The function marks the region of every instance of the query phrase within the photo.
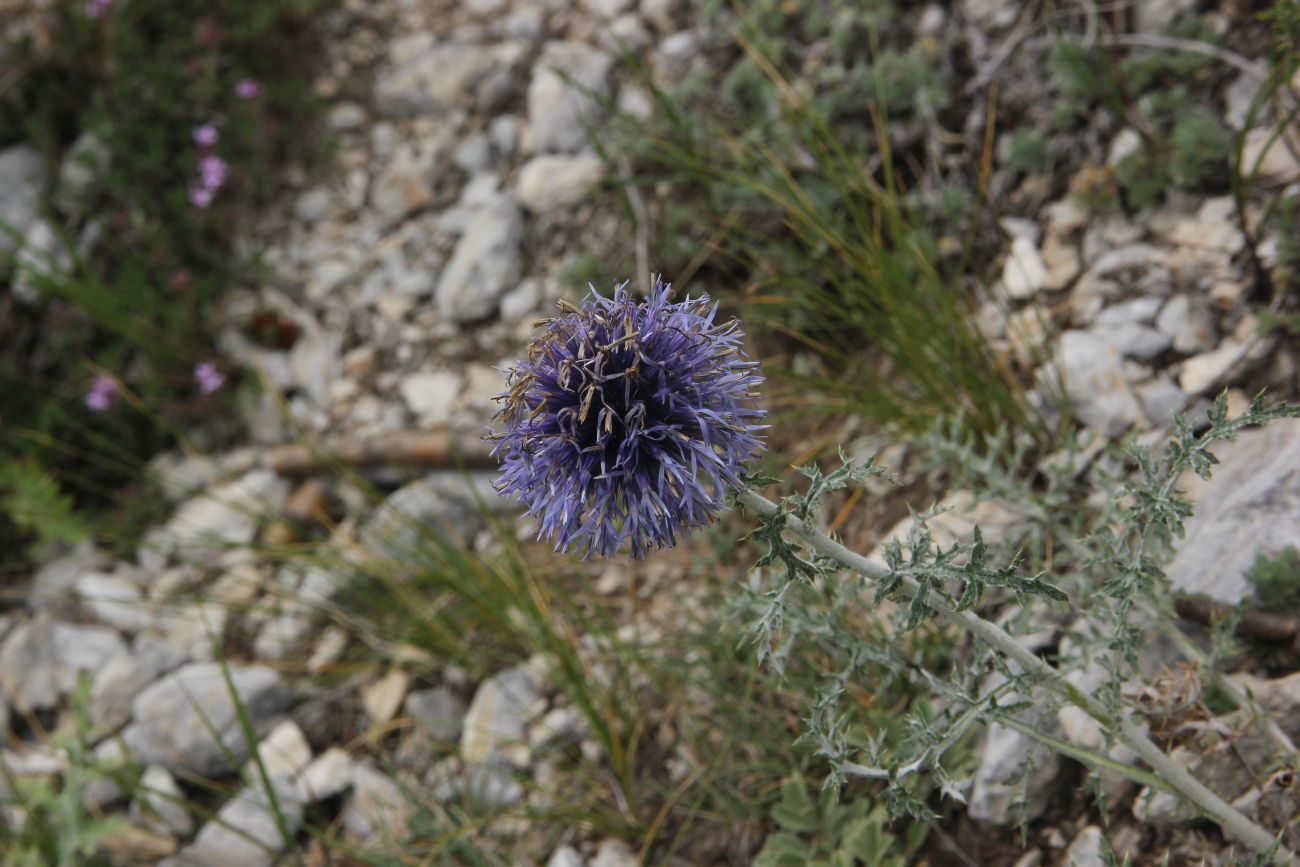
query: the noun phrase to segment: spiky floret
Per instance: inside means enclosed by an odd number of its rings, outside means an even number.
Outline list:
[[[623,283],[607,298],[593,289],[580,308],[561,302],[562,315],[544,321],[525,358],[510,370],[497,419],[504,428],[491,435],[502,466],[496,489],[521,501],[539,524],[538,536],[554,539],[556,550],[579,547],[585,555],[612,555],[628,545],[634,558],[676,543],[678,529],[707,523],[723,505],[727,492],[741,487],[740,475],[748,461],[761,452],[764,412],[758,405],[759,364],[746,359],[739,322],[715,323],[717,305],[704,296],[672,303],[670,286],[658,281],[647,300],[633,299]]]

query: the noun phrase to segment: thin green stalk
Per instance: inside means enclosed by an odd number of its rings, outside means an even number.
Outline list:
[[[999,720],[1000,724],[1012,729],[1061,754],[1088,765],[1109,771],[1139,784],[1175,794],[1179,794],[1172,786],[1158,776],[1129,764],[1114,759],[1104,754],[1072,743],[1066,740],[1049,735],[1013,717]]]
[[[278,795],[261,756],[256,731],[251,718],[236,688],[223,655],[217,653],[217,661],[225,684],[233,701],[241,731],[249,747],[253,762],[257,770],[259,779],[266,792],[270,808],[278,831],[286,848],[293,846],[294,834],[291,832]]]

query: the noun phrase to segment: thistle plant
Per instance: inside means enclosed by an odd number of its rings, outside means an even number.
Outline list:
[[[806,717],[804,738],[830,763],[827,787],[836,788],[852,777],[880,781],[890,816],[931,817],[921,779],[934,782],[942,796],[964,801],[964,781],[950,779],[943,758],[976,724],[997,722],[1086,765],[1177,795],[1257,854],[1256,863],[1300,865],[1300,859],[1270,832],[1206,786],[1157,746],[1122,684],[1136,672],[1140,617],[1175,634],[1162,560],[1191,510],[1175,488],[1187,468],[1207,478],[1216,460],[1209,447],[1249,426],[1300,415],[1297,404],[1265,407],[1260,397],[1239,417],[1229,418],[1225,397],[1215,403],[1202,433],[1181,417],[1160,460],[1136,446],[1127,452],[1137,477],[1082,540],[1073,539],[1073,564],[1094,581],[1067,592],[1042,574],[1027,574],[1018,557],[998,563],[977,527],[970,543],[939,547],[921,519],[907,541],[888,544],[882,564],[851,550],[816,525],[824,495],[887,473],[870,460],[860,467],[847,460],[831,473],[807,467],[807,489],[774,502],[754,489],[778,481],[746,474],[748,462],[762,450],[757,366],[743,356],[741,328],[733,321],[719,326],[705,297],[674,304],[662,283],[644,302],[633,299],[622,285],[607,299],[594,291],[581,307],[561,304],[563,315],[546,321],[526,360],[510,372],[497,440],[503,466],[497,489],[520,499],[558,549],[580,547],[585,554],[614,555],[627,545],[634,557],[676,542],[679,530],[707,522],[723,505],[734,504],[759,518],[749,538],[767,548],[755,566],[753,638],[776,667],[795,652],[801,631],[854,646],[846,669],[833,673]],[[799,585],[821,590],[836,610],[893,602],[895,631],[906,632],[933,618],[948,622],[978,639],[969,664],[940,674],[844,631],[844,623],[813,622],[790,601]],[[1097,643],[1109,678],[1099,689],[1080,688],[1064,658],[1059,667],[1045,660],[1003,626],[982,614],[994,593],[1028,611],[1031,605],[1071,606],[1106,634]],[[871,665],[925,684],[938,702],[907,719],[908,738],[900,746],[852,739],[837,705],[844,690]],[[1020,716],[1032,703],[1050,711],[1072,706],[1096,722],[1106,749],[1093,749],[1043,732]],[[1046,529],[1057,522],[1056,507],[1078,508],[1056,493],[1028,511],[1030,521]],[[1014,493],[990,461],[973,460],[964,468],[1004,496]],[[1214,665],[1179,633],[1171,636],[1196,664]],[[1121,743],[1146,766],[1116,760],[1111,748]],[[1270,720],[1264,726],[1293,758],[1295,750]],[[1229,686],[1228,697],[1252,712],[1248,695]]]
[[[523,501],[528,514],[538,519],[538,535],[553,538],[557,550],[577,547],[607,557],[627,546],[638,559],[651,546],[659,548],[675,544],[679,529],[707,523],[722,506],[728,493],[741,488],[740,474],[748,461],[762,450],[763,411],[757,407],[758,363],[746,360],[738,322],[716,323],[717,306],[704,297],[670,302],[671,287],[658,282],[646,302],[633,300],[623,283],[607,299],[594,290],[580,308],[562,303],[563,315],[547,320],[524,361],[511,371],[499,418],[505,428],[494,436],[503,467],[497,490]]]

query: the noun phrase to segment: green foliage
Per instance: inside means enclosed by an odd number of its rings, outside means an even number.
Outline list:
[[[1300,335],[1300,313],[1271,313],[1263,310],[1259,315],[1259,332],[1265,335],[1272,334],[1284,334],[1294,336]]]
[[[172,431],[223,398],[198,396],[191,374],[195,363],[212,358],[207,308],[228,287],[253,273],[251,265],[232,256],[233,233],[245,213],[272,197],[286,164],[308,164],[325,153],[322,136],[305,135],[318,109],[308,87],[308,21],[328,0],[117,0],[103,19],[89,19],[82,0],[59,0],[41,13],[51,37],[39,45],[27,38],[3,47],[7,68],[15,71],[0,94],[0,147],[22,141],[38,149],[52,170],[74,153],[94,179],[83,189],[65,188],[54,170],[42,206],[58,228],[72,265],[35,262],[27,274],[43,296],[38,306],[8,305],[0,319],[0,449],[29,457],[59,476],[80,508],[121,511],[119,493],[140,478],[140,463],[169,442]],[[210,122],[221,136],[213,151],[230,165],[230,175],[209,209],[196,209],[187,198],[200,173],[193,129]],[[80,403],[89,383],[88,364],[111,373],[149,412],[126,412],[126,402],[97,417]],[[241,99],[233,88],[246,77],[262,84],[256,99]],[[13,551],[13,528],[0,527],[0,548]],[[0,280],[12,263],[0,260]]]
[[[895,163],[883,130],[872,125],[891,111],[943,106],[948,89],[939,64],[920,51],[878,52],[872,65],[863,58],[792,81],[784,71],[798,59],[770,26],[791,7],[762,4],[746,11],[735,39],[740,57],[724,78],[721,100],[716,86],[690,84],[669,90],[644,77],[655,110],[648,120],[624,117],[606,150],[624,156],[636,173],[628,182],[649,187],[672,184],[661,233],[674,240],[651,251],[669,276],[708,253],[704,278],[713,287],[744,286],[744,317],[808,356],[800,372],[776,371],[805,393],[816,394],[811,408],[825,412],[852,411],[876,422],[923,430],[936,418],[964,412],[987,429],[1006,419],[1032,427],[1034,419],[1021,402],[1019,387],[976,327],[961,279],[947,271],[925,216],[902,191],[907,169]]]
[[[19,529],[32,535],[34,548],[46,549],[59,543],[76,543],[87,537],[90,531],[84,519],[75,512],[71,497],[62,490],[57,480],[32,459],[0,459],[0,506]]]
[[[1169,116],[1177,118],[1170,127],[1162,126],[1161,133],[1165,143],[1154,148],[1146,147],[1121,161],[1115,168],[1115,176],[1132,208],[1141,208],[1158,203],[1170,185],[1192,190],[1221,176],[1225,170],[1233,141],[1231,132],[1209,113],[1190,108],[1178,98],[1181,92],[1175,91],[1175,108],[1170,109]]]
[[[1172,82],[1187,83],[1194,81],[1213,70],[1215,61],[1205,54],[1191,51],[1169,50],[1135,52],[1119,63],[1119,75],[1129,89],[1136,94],[1144,93],[1167,85]],[[1211,45],[1219,45],[1221,41],[1204,19],[1197,16],[1184,16],[1174,26],[1170,35]]]
[[[457,664],[479,679],[535,654],[543,654],[551,665],[551,674],[605,751],[624,799],[636,799],[632,781],[637,702],[627,697],[630,661],[605,621],[584,611],[567,594],[542,584],[507,529],[493,524],[500,556],[483,557],[464,550],[454,526],[421,526],[393,513],[389,532],[374,537],[375,553],[359,571],[342,567],[351,576],[338,602],[351,621],[370,634],[385,635],[425,649],[438,659]],[[578,638],[587,633],[603,635],[607,677],[593,678],[590,658]]]
[[[737,61],[723,78],[722,95],[727,104],[735,111],[743,125],[753,127],[767,123],[775,106],[769,80],[757,63],[746,57]]]
[[[824,792],[815,800],[805,780],[796,776],[781,783],[779,801],[772,807],[771,816],[781,830],[768,837],[753,861],[754,867],[852,867],[859,864],[871,867],[904,867],[925,840],[925,824],[913,823],[902,837],[896,836],[887,828],[883,807],[875,806],[867,799],[858,799],[845,803],[833,792]]]
[[[587,294],[590,286],[605,287],[615,285],[625,278],[616,267],[590,252],[583,252],[565,264],[558,274],[558,280],[563,287],[580,297]]]
[[[906,541],[887,544],[884,568],[814,543],[816,554],[786,536],[793,522],[818,514],[805,495],[785,498],[756,531],[768,548],[759,563],[787,563],[787,575],[764,590],[751,630],[760,648],[774,646],[769,655],[776,670],[837,631],[835,615],[839,604],[858,606],[873,583],[878,605],[887,596],[896,601],[890,631],[856,633],[857,659],[828,679],[807,714],[804,737],[831,766],[826,785],[835,790],[858,778],[884,783],[883,801],[891,817],[931,815],[923,774],[948,798],[963,799],[959,746],[974,726],[996,720],[1060,752],[1100,768],[1131,773],[1103,755],[1043,735],[1022,713],[1053,713],[1062,702],[1077,704],[1102,722],[1130,712],[1121,686],[1138,673],[1137,651],[1150,638],[1151,618],[1173,631],[1172,600],[1162,567],[1192,510],[1174,486],[1187,469],[1207,478],[1216,460],[1211,448],[1247,427],[1300,416],[1299,405],[1264,406],[1261,395],[1240,416],[1229,418],[1224,395],[1209,410],[1206,429],[1199,433],[1181,416],[1159,460],[1137,444],[1113,458],[1126,471],[1090,480],[1116,493],[1094,510],[1079,509],[1088,487],[1081,487],[1073,448],[1039,467],[1039,485],[1020,480],[1027,443],[1008,445],[1005,432],[956,438],[934,432],[926,442],[977,497],[998,497],[1020,510],[1031,550],[1054,550],[1049,571],[1028,572],[1019,557],[1003,548],[991,553],[977,527],[970,540],[936,547],[922,517]],[[1054,677],[1091,663],[1103,665],[1109,677],[1092,695],[1077,694],[1068,684],[1048,694],[1036,689],[1043,674],[1019,672],[998,655],[1020,645],[994,627],[970,627],[988,643],[965,659],[926,663],[890,644],[914,628],[927,629],[940,612],[947,622],[978,623],[987,599],[1016,603],[999,617],[1012,634],[1040,629],[1032,616],[1048,603],[1072,605],[1074,653],[1057,661]],[[931,691],[938,700],[932,704],[914,697],[901,720],[907,736],[857,737],[845,694],[859,684],[881,682],[879,671],[889,671]],[[1207,657],[1185,638],[1174,641],[1192,655],[1207,682],[1228,686],[1217,673],[1222,656]],[[830,599],[829,605],[810,607],[801,587],[816,587]],[[1144,784],[1166,785],[1148,773]]]
[[[1269,75],[1261,84],[1248,109],[1243,127],[1248,129],[1257,124],[1266,108],[1273,105],[1277,111],[1256,159],[1248,162],[1245,153],[1246,135],[1239,136],[1233,162],[1233,191],[1239,210],[1243,208],[1265,154],[1273,148],[1286,146],[1284,138],[1300,116],[1300,107],[1294,98],[1294,83],[1300,71],[1300,1],[1282,0],[1260,14],[1260,19],[1270,28],[1271,44]],[[1291,187],[1276,192],[1266,200],[1259,223],[1278,239],[1277,263],[1264,278],[1265,284],[1270,284],[1275,296],[1295,296],[1300,269],[1300,199]],[[1281,311],[1275,306],[1260,314],[1264,327],[1270,330],[1282,329],[1300,334],[1300,321],[1293,312]]]
[[[1173,182],[1182,187],[1191,188],[1208,178],[1223,167],[1232,143],[1232,134],[1214,116],[1202,111],[1180,112],[1171,133],[1170,150],[1170,177]]]
[[[1283,54],[1294,54],[1300,42],[1300,3],[1295,0],[1280,0],[1268,9],[1260,13],[1261,20],[1270,25],[1273,34],[1275,50]]]
[[[947,108],[950,96],[941,66],[920,47],[915,46],[906,52],[883,51],[875,62],[864,73],[867,87],[866,92],[871,93],[879,84],[878,100],[890,113],[901,114],[915,112],[920,105],[933,110]]]
[[[1034,128],[1019,128],[1011,135],[1009,152],[1007,160],[1008,167],[1018,171],[1029,173],[1041,172],[1046,166],[1049,143],[1047,137]]]
[[[1064,40],[1053,45],[1049,58],[1049,68],[1052,73],[1059,92],[1065,100],[1068,108],[1078,110],[1090,103],[1107,101],[1116,98],[1115,90],[1107,74],[1108,68],[1100,54],[1100,49],[1086,47],[1081,43]]]
[[[1300,610],[1300,550],[1293,546],[1289,546],[1274,554],[1259,552],[1245,576],[1254,588],[1255,597],[1260,607],[1270,611],[1289,612]]]
[[[1198,106],[1192,94],[1200,92],[1188,86],[1212,69],[1213,60],[1202,53],[1171,50],[1135,52],[1116,64],[1115,56],[1103,46],[1086,47],[1078,42],[1062,41],[1053,46],[1050,65],[1060,98],[1055,113],[1060,124],[1101,107],[1120,116],[1142,133],[1141,149],[1120,161],[1113,171],[1128,206],[1138,210],[1158,203],[1170,187],[1194,189],[1221,184],[1225,179],[1234,137],[1213,112]],[[1192,17],[1179,22],[1175,35],[1212,44],[1218,41],[1199,19]]]
[[[1126,202],[1130,207],[1139,209],[1158,204],[1170,184],[1168,165],[1156,158],[1150,151],[1142,150],[1123,159],[1114,167],[1115,180],[1124,193]]]
[[[106,867],[110,863],[96,854],[101,843],[124,825],[122,818],[88,814],[83,804],[87,784],[105,772],[94,766],[87,744],[90,728],[87,709],[90,687],[84,680],[73,697],[74,732],[54,736],[52,745],[67,755],[68,767],[60,784],[46,776],[14,777],[5,763],[0,760],[0,782],[12,792],[4,799],[21,812],[23,820],[16,829],[7,822],[0,824],[0,861],[14,867]]]

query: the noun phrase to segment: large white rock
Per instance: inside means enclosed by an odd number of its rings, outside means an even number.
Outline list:
[[[131,652],[122,651],[111,657],[96,673],[92,682],[89,711],[92,724],[99,733],[115,731],[130,720],[132,702],[142,689],[167,672],[175,668],[185,661],[184,655],[168,645],[159,638],[146,634],[138,637]]]
[[[519,208],[507,197],[497,197],[492,203],[475,210],[438,283],[436,297],[439,314],[457,323],[469,323],[488,318],[496,313],[502,296],[515,287],[523,273],[524,220]]]
[[[508,514],[520,510],[517,503],[498,494],[492,486],[496,474],[489,472],[474,472],[462,476],[458,471],[431,474],[408,484],[391,493],[362,528],[360,538],[366,550],[397,559],[408,558],[422,542],[422,531],[471,540],[484,526],[482,507],[498,514]]]
[[[958,544],[969,544],[977,527],[987,543],[995,544],[1016,531],[1024,528],[1027,518],[1023,509],[1002,498],[978,498],[968,490],[958,489],[949,492],[933,510],[934,515],[925,522],[934,546],[945,548]],[[905,547],[916,526],[915,518],[909,516],[898,521],[882,538],[868,556],[869,560],[882,566],[886,565],[885,552],[889,545],[896,542]]]
[[[352,785],[353,761],[346,751],[338,747],[331,747],[310,763],[297,778],[298,797],[306,803],[313,803],[333,797]]]
[[[1194,515],[1186,522],[1186,532],[1167,571],[1175,591],[1202,593],[1233,605],[1252,591],[1244,576],[1259,552],[1274,553],[1297,543],[1296,528],[1300,526],[1300,420],[1283,420],[1261,429],[1249,429],[1241,432],[1236,443],[1218,443],[1210,449],[1220,461],[1208,482],[1189,472],[1179,485],[1194,504]]]
[[[288,777],[296,778],[308,767],[312,759],[312,750],[301,728],[291,720],[285,720],[277,725],[258,745],[258,753],[268,778]],[[251,756],[244,766],[244,779],[256,779],[260,773]]]
[[[594,857],[590,863],[590,867],[634,867],[640,862],[636,853],[625,841],[612,838],[601,842]]]
[[[133,720],[121,736],[133,760],[165,766],[173,772],[188,771],[214,777],[237,770],[253,746],[246,741],[232,694],[218,663],[195,663],[186,666],[143,690],[133,702]],[[227,667],[230,680],[255,729],[259,729],[287,706],[290,697],[275,671],[263,666]]]
[[[577,202],[587,195],[602,179],[605,170],[604,163],[595,155],[588,152],[570,156],[549,154],[537,155],[521,168],[516,185],[516,193],[521,203],[532,212],[539,213]]]
[[[1268,356],[1276,341],[1274,337],[1263,339],[1226,339],[1216,348],[1211,351],[1192,356],[1185,360],[1179,374],[1179,386],[1190,395],[1217,392],[1235,377],[1260,364]]]
[[[421,33],[395,42],[390,50],[391,69],[381,74],[375,84],[375,104],[381,113],[390,117],[407,116],[455,108],[463,105],[475,84],[496,66],[494,54],[478,46],[462,43],[433,44],[428,34]]]
[[[1109,846],[1106,841],[1101,830],[1098,826],[1087,826],[1074,839],[1067,850],[1065,858],[1065,862],[1073,867],[1103,867],[1107,864],[1113,862],[1106,859],[1105,855],[1109,850]]]
[[[279,851],[293,840],[285,841],[284,832],[293,835],[302,822],[303,804],[286,777],[271,780],[276,797],[274,806],[262,783],[246,786],[222,806],[216,817],[201,828],[193,843],[174,858],[161,863],[159,867],[269,867],[276,862]]]
[[[1108,436],[1118,435],[1141,417],[1141,407],[1126,381],[1121,353],[1114,345],[1091,333],[1079,331],[1066,331],[1059,341],[1056,359],[1062,382],[1074,412],[1084,424],[1102,431]]]
[[[391,162],[375,180],[370,191],[371,204],[384,225],[392,225],[431,203],[433,199],[432,177],[430,172],[415,159],[413,155],[403,150],[396,159]]]
[[[1167,350],[1171,344],[1171,338],[1163,332],[1148,326],[1132,322],[1124,322],[1106,325],[1096,323],[1090,332],[1113,347],[1123,356],[1144,360],[1152,358]]]
[[[289,483],[270,470],[259,469],[250,472],[235,481],[216,487],[209,492],[184,503],[154,541],[162,554],[178,553],[183,557],[204,558],[213,556],[225,547],[245,545],[252,541],[262,516],[278,513],[288,493]]]
[[[525,739],[525,731],[532,705],[538,696],[531,672],[523,667],[513,667],[499,672],[486,680],[479,686],[464,721],[460,745],[461,756],[467,763],[486,762],[502,750],[522,743]]]
[[[1018,812],[1013,806],[1022,793],[1022,784],[1015,779],[1027,768],[1025,814],[1030,819],[1036,818],[1046,809],[1048,796],[1058,782],[1057,777],[1060,770],[1060,757],[1027,736],[994,722],[988,727],[980,753],[980,764],[975,774],[967,809],[968,815],[973,819],[1000,825],[1012,824],[1018,818]],[[1037,725],[1038,721],[1027,719],[1030,724]]]
[[[1013,239],[1003,270],[1002,285],[1008,298],[1023,299],[1033,295],[1043,288],[1047,275],[1047,268],[1034,241],[1030,237],[1018,236]]]
[[[450,421],[462,388],[461,378],[452,371],[419,371],[406,376],[399,385],[399,391],[404,403],[419,419],[423,426],[444,424]]]
[[[368,762],[359,762],[353,765],[351,781],[353,794],[342,815],[343,826],[353,835],[363,840],[374,838],[382,844],[403,839],[407,833],[415,809],[412,800],[392,778]]]
[[[41,293],[40,286],[43,280],[61,278],[69,272],[72,262],[68,247],[53,224],[43,218],[38,218],[27,228],[15,261],[15,273],[11,288],[14,296],[24,303],[31,304],[39,300]],[[4,227],[0,225],[0,237],[4,236]]]
[[[0,647],[0,690],[19,711],[41,711],[55,708],[63,697],[73,690],[82,674],[93,676],[113,657],[126,652],[126,646],[115,630],[104,627],[73,624],[39,618],[14,628]]]
[[[129,811],[130,818],[133,823],[150,830],[182,837],[187,836],[193,831],[193,819],[183,805],[185,800],[183,792],[169,771],[158,765],[150,765],[144,772]]]
[[[1253,129],[1248,132],[1243,146],[1242,161],[1243,172],[1253,172],[1258,165],[1258,178],[1264,182],[1280,186],[1300,181],[1300,161],[1281,138],[1273,138],[1271,127]]]
[[[12,253],[39,217],[40,198],[45,182],[44,164],[39,152],[25,145],[18,145],[0,152],[0,255]]]
[[[1213,318],[1206,307],[1185,294],[1179,294],[1169,299],[1160,310],[1155,322],[1156,327],[1170,337],[1175,351],[1185,354],[1210,351],[1215,345],[1215,328]]]
[[[148,626],[152,618],[149,609],[145,606],[140,589],[135,583],[118,575],[93,572],[81,577],[77,583],[76,590],[81,601],[95,618],[102,622],[128,632],[135,632]]]
[[[530,124],[528,141],[535,152],[578,152],[588,144],[587,126],[597,121],[602,113],[601,102],[611,96],[609,76],[614,61],[609,54],[587,43],[574,41],[556,41],[545,44],[527,91],[528,120]]]

